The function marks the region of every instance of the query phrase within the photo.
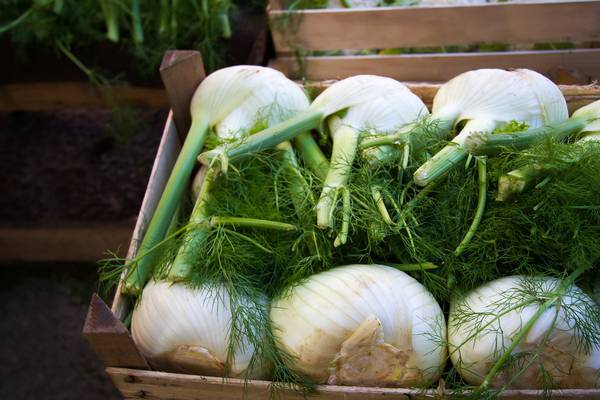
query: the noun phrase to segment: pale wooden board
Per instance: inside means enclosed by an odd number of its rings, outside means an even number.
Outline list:
[[[46,83],[25,83],[0,85],[0,112],[20,111],[49,111],[67,108],[111,108],[113,104],[108,104],[103,96],[88,83],[78,82],[48,82]],[[120,86],[113,86],[110,90],[112,96],[118,103],[145,108],[168,108],[169,104],[164,90],[160,88]]]
[[[528,43],[544,41],[589,41],[600,39],[600,1],[574,1],[570,2],[519,2],[423,7],[387,7],[363,9],[332,9],[295,11],[291,20],[287,11],[269,10],[270,23],[277,52],[284,52],[297,47],[307,50],[321,50],[417,47],[481,43]],[[282,25],[282,17],[287,18],[287,22]]]
[[[139,244],[143,238],[147,225],[157,206],[176,159],[181,147],[181,143],[173,120],[172,112],[169,112],[165,125],[162,136],[151,172],[147,188],[143,199],[126,257],[130,260],[136,256]],[[128,302],[121,294],[122,283],[127,270],[124,270],[122,275],[114,297],[111,309],[117,318],[122,320],[127,313],[129,305]]]
[[[307,57],[303,59],[305,77],[310,80],[338,79],[360,74],[373,74],[387,76],[404,81],[446,81],[463,72],[480,68],[528,68],[549,76],[562,69],[570,70],[585,77],[585,81],[600,80],[600,49],[579,49],[575,50],[533,51],[477,53],[451,53],[396,55],[344,56]],[[281,57],[271,61],[268,65],[293,78],[298,78],[300,74],[297,60],[292,57]]]
[[[570,113],[583,106],[600,99],[600,85],[594,84],[588,85],[558,85],[566,100]],[[441,85],[440,83],[408,82],[403,82],[411,91],[421,98],[430,109],[434,98]],[[305,87],[309,88],[311,93],[316,95],[335,82],[335,80],[326,80],[328,81],[310,82],[306,83]]]
[[[115,385],[126,399],[158,399],[181,400],[203,399],[218,400],[240,400],[244,398],[251,400],[269,400],[270,381],[250,381],[246,383],[242,380],[213,377],[189,375],[119,368],[107,368],[107,372]],[[376,388],[324,385],[318,387],[319,395],[311,395],[307,398],[334,400],[372,400],[376,399],[413,400],[440,398],[435,391],[418,391],[407,389]],[[589,390],[576,389],[568,390],[554,391],[552,398],[559,400],[586,399],[600,399],[600,389]],[[509,400],[526,399],[539,399],[542,392],[534,390],[510,390],[504,392],[501,398]],[[299,400],[303,397],[291,391],[279,391],[279,399],[286,400]],[[244,385],[248,390],[244,394]]]
[[[25,261],[29,262],[46,261],[80,262],[82,261],[95,262],[100,259],[108,257],[107,251],[116,251],[122,257],[131,238],[134,224],[134,220],[110,224],[106,223],[93,226],[45,227],[19,228],[0,228],[0,260],[4,262],[9,261]]]

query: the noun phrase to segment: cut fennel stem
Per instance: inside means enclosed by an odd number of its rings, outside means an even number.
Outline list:
[[[599,100],[577,109],[569,119],[541,127],[520,132],[516,132],[508,134],[492,134],[488,132],[477,133],[469,137],[466,141],[465,145],[470,154],[477,155],[495,155],[505,151],[521,150],[536,144],[546,139],[561,140],[573,134],[600,131],[600,100]]]
[[[455,123],[468,121],[462,131],[453,139],[451,143],[418,168],[414,175],[415,184],[425,186],[444,176],[467,156],[464,146],[466,139],[476,132],[491,132],[513,120],[525,123],[534,128],[562,121],[568,118],[566,102],[558,87],[543,75],[527,69],[508,71],[497,69],[479,69],[461,74],[444,84],[434,98],[432,114],[434,117],[440,113],[447,113]]]
[[[553,166],[536,163],[511,171],[506,174],[501,176],[498,181],[498,191],[496,201],[509,201],[517,195],[531,188],[542,178],[554,169]],[[590,142],[600,143],[600,132],[589,132],[574,144],[569,146],[583,145]],[[575,164],[579,162],[579,157],[575,157],[570,161]]]

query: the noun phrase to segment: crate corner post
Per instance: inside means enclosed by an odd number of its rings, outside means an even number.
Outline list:
[[[171,50],[165,52],[160,67],[160,73],[162,81],[166,91],[173,114],[174,121],[179,137],[183,141],[191,124],[190,107],[191,100],[196,89],[206,75],[201,54],[197,51]]]
[[[99,296],[95,292],[92,296],[90,304],[83,328],[82,334],[105,366],[126,367],[142,369],[151,369],[143,356],[137,348],[128,330]]]

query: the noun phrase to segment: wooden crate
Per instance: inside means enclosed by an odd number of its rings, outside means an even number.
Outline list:
[[[453,6],[391,7],[352,9],[328,9],[289,11],[282,9],[281,0],[270,0],[268,14],[277,56],[269,65],[297,79],[303,75],[310,80],[339,79],[354,75],[368,73],[388,76],[404,81],[443,82],[465,71],[480,68],[530,68],[551,77],[558,83],[589,83],[600,78],[600,48],[583,48],[571,50],[523,51],[390,55],[310,56],[302,59],[302,69],[293,53],[299,50],[314,51],[378,49],[498,43],[518,46],[540,42],[555,42],[568,41],[589,47],[592,42],[600,40],[600,1],[532,1]]]
[[[126,399],[161,399],[182,400],[203,399],[208,400],[269,399],[269,381],[250,381],[152,371],[136,346],[129,332],[121,322],[132,306],[122,294],[119,285],[111,307],[107,306],[97,295],[93,296],[83,330],[84,335],[105,365],[107,373]],[[171,52],[166,55],[160,70],[173,108],[168,117],[129,249],[128,257],[135,256],[147,224],[156,207],[182,143],[178,132],[186,132],[190,122],[189,104],[196,87],[204,77],[200,54],[196,52]],[[328,400],[391,399],[421,399],[440,398],[441,394],[434,390],[420,391],[404,389],[374,388],[324,385],[318,387],[319,395],[309,396]],[[600,98],[600,86],[561,86],[570,106],[575,108]],[[577,390],[553,391],[553,399],[600,399],[600,389],[588,390]],[[428,103],[440,86],[435,84],[409,84],[410,88]],[[512,390],[504,392],[503,399],[538,399],[542,392],[534,390]],[[284,400],[301,399],[294,391],[282,391],[279,396]],[[319,90],[328,85],[328,81],[314,84],[312,89]]]

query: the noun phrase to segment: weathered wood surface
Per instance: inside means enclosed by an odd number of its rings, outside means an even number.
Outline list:
[[[302,60],[302,72],[295,57],[281,57],[270,61],[270,66],[281,71],[291,78],[300,78],[302,74],[306,79],[313,80],[340,79],[359,74],[373,74],[387,76],[403,81],[413,81],[444,82],[463,72],[481,68],[526,68],[534,70],[552,78],[559,82],[564,75],[560,71],[566,71],[577,77],[580,83],[587,83],[600,79],[600,49],[578,49],[574,50],[527,51],[511,52],[475,53],[451,53],[353,56],[329,56],[307,57]]]
[[[440,46],[479,43],[529,43],[547,41],[589,41],[600,39],[600,1],[568,1],[562,2],[538,1],[461,5],[420,7],[387,7],[364,9],[328,9],[295,11],[292,18],[285,10],[269,10],[270,23],[277,52],[285,52],[295,48],[310,50],[328,50]]]
[[[86,82],[47,82],[45,83],[17,83],[0,85],[0,112],[21,111],[49,111],[70,108],[110,108],[114,106],[102,93]],[[160,88],[125,86],[114,86],[108,89],[110,96],[116,103],[145,108],[168,108],[169,104],[165,91]]]
[[[44,227],[14,228],[0,227],[0,261],[21,261],[34,262],[38,261],[95,262],[107,256],[107,251],[114,251],[123,256],[131,237],[134,224],[134,220],[121,223],[62,227]]]
[[[83,335],[106,366],[114,366],[149,369],[148,365],[143,357],[135,345],[132,338],[127,329],[114,315],[110,309],[95,292],[92,297],[90,305],[83,329]]]
[[[251,400],[265,400],[269,399],[271,381],[250,381],[246,383],[242,380],[234,379],[223,380],[222,378],[168,373],[118,368],[107,368],[107,372],[115,385],[126,399],[158,399],[181,400],[203,399],[218,400],[240,400],[244,398]],[[399,389],[354,387],[325,385],[318,387],[319,395],[309,395],[308,398],[332,400],[366,400],[385,399],[404,400],[431,399],[440,398],[439,394],[434,391],[416,391],[408,389]],[[577,389],[577,390],[554,391],[552,398],[560,400],[587,399],[600,399],[600,389],[590,390]],[[511,390],[504,393],[501,398],[509,400],[528,399],[539,399],[542,392],[534,390]],[[291,391],[281,391],[278,398],[285,400],[299,400],[303,397]]]
[[[172,111],[167,118],[155,160],[151,171],[149,180],[134,230],[127,254],[127,259],[132,259],[136,256],[139,244],[143,238],[147,225],[157,206],[176,159],[181,147],[181,143],[174,124]],[[127,299],[121,295],[122,283],[124,274],[128,271],[124,270],[115,294],[111,309],[118,319],[123,319],[127,313],[130,305]]]
[[[160,68],[160,74],[167,93],[175,124],[177,128],[180,138],[184,138],[191,124],[190,107],[190,103],[193,95],[197,87],[205,76],[205,72],[201,55],[198,51],[185,51],[176,50],[172,51],[167,51],[164,56]]]
[[[558,85],[565,98],[570,112],[575,110],[596,100],[600,100],[600,85],[596,84],[588,85]],[[434,98],[441,85],[440,83],[414,82],[404,82],[409,89],[423,100],[430,109]],[[312,82],[307,83],[306,87],[310,88],[311,92],[317,94],[335,82],[335,80],[326,80],[328,81]]]

